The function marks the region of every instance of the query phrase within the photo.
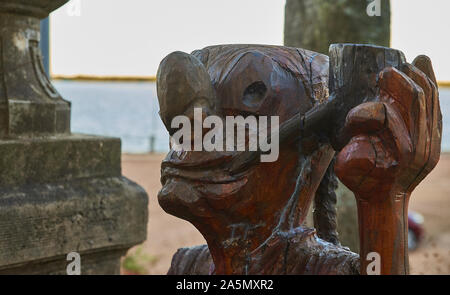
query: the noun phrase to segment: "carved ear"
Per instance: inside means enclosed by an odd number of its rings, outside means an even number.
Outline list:
[[[174,117],[185,114],[192,113],[194,107],[203,108],[207,114],[215,110],[215,92],[205,67],[200,60],[192,55],[180,51],[169,54],[162,62],[159,67],[157,75],[157,91],[160,108],[160,116],[170,134],[172,134],[171,126],[171,122]]]

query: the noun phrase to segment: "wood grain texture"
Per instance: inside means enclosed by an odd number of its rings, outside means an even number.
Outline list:
[[[381,66],[371,92],[364,101],[349,112],[343,124],[341,142],[346,145],[337,156],[336,173],[343,183],[353,191],[357,200],[360,238],[361,257],[365,257],[372,252],[377,252],[381,258],[381,274],[408,274],[409,270],[407,241],[408,229],[407,216],[409,199],[412,191],[436,165],[439,159],[442,128],[438,92],[430,60],[423,56],[418,58],[411,64],[404,63]],[[355,94],[361,93],[360,83],[348,83],[353,78],[343,75],[336,84],[351,85],[344,93],[337,93],[337,97],[346,93]],[[354,55],[341,52],[339,57],[344,63],[356,60]],[[361,273],[366,273],[368,261],[364,258],[361,262]],[[358,75],[358,69],[365,70],[362,66],[354,67],[352,76]],[[336,66],[336,72],[342,67]],[[363,85],[367,84],[364,80]]]
[[[208,246],[179,250],[172,263],[169,274],[356,274],[360,265],[358,255],[341,247],[335,233],[334,186],[331,163],[336,151],[340,151],[335,170],[343,182],[351,188],[358,197],[360,212],[359,222],[363,256],[369,250],[379,250],[383,257],[395,253],[390,261],[383,259],[383,273],[400,273],[407,268],[405,255],[406,241],[398,237],[399,233],[404,233],[408,190],[389,190],[391,183],[409,184],[411,190],[437,162],[437,147],[440,142],[439,132],[428,141],[424,136],[417,138],[424,126],[439,126],[438,96],[429,99],[432,104],[432,123],[427,123],[426,112],[401,112],[398,108],[398,100],[412,107],[410,96],[420,97],[420,88],[407,79],[407,69],[418,75],[423,72],[415,68],[406,66],[403,54],[395,50],[376,46],[341,44],[332,47],[330,69],[327,56],[297,48],[260,45],[227,45],[208,47],[190,54],[182,53],[170,54],[162,63],[158,73],[158,98],[162,109],[161,116],[166,125],[177,114],[192,114],[192,106],[201,107],[204,114],[213,114],[220,117],[253,115],[280,116],[280,156],[276,162],[264,163],[257,161],[257,152],[177,152],[171,150],[162,164],[162,188],[158,196],[161,207],[168,213],[189,221],[205,236]],[[317,211],[316,222],[321,240],[315,231],[301,226],[315,197]],[[374,166],[378,168],[365,186],[359,186]],[[407,176],[396,174],[398,163],[407,171]],[[423,69],[431,71],[425,59],[419,59]],[[369,191],[376,191],[375,197],[366,198],[362,196]],[[328,99],[328,76],[329,70],[331,95]],[[177,74],[171,74],[173,64],[177,64]],[[417,131],[413,140],[409,140],[413,129]],[[411,167],[399,159],[410,159]],[[378,139],[375,151],[372,141]],[[366,264],[361,262],[362,274]],[[394,128],[395,123],[405,128]],[[434,92],[430,81],[430,94]]]

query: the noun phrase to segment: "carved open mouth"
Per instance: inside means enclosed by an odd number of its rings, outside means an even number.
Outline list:
[[[234,182],[242,178],[242,173],[238,174],[231,174],[228,168],[237,153],[235,152],[207,152],[209,153],[190,151],[178,152],[171,150],[161,165],[161,182],[164,187],[168,179],[173,178],[178,178],[192,182],[198,182],[208,184],[224,184]]]
[[[237,198],[237,194],[248,181],[248,171],[235,174],[229,172],[228,167],[231,163],[234,155],[240,153],[220,152],[178,152],[171,150],[162,164],[161,169],[161,178],[162,188],[158,194],[158,200],[160,205],[165,211],[178,217],[187,219],[191,215],[211,217],[211,206],[219,208]],[[224,203],[223,199],[228,199],[228,202]]]

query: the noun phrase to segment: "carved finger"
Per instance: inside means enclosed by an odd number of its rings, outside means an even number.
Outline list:
[[[432,88],[432,94],[431,99],[432,103],[430,107],[432,116],[427,120],[431,122],[430,131],[430,148],[429,157],[427,162],[424,166],[422,170],[418,175],[411,185],[409,189],[411,191],[432,171],[439,161],[441,149],[442,122],[442,116],[440,108],[439,97],[439,93],[437,87],[430,78],[429,82]]]
[[[428,78],[421,70],[416,67],[412,65],[407,64],[403,64],[402,71],[409,77],[422,89],[424,93],[425,103],[425,110],[426,117],[425,121],[427,126],[428,134],[426,138],[426,142],[424,146],[420,142],[420,137],[415,138],[419,141],[413,143],[416,148],[416,155],[417,165],[423,165],[422,171],[426,167],[430,157],[431,141],[431,137],[433,125],[433,97],[432,88]],[[425,150],[419,150],[422,145]],[[423,158],[419,157],[423,154]]]
[[[430,84],[427,76],[421,70],[414,66],[407,63],[403,64],[401,69],[403,73],[404,73],[414,81],[424,92],[426,104],[427,125],[430,133],[431,131],[433,111],[433,99],[432,88]]]
[[[432,140],[432,145],[431,150],[433,151],[440,150],[441,137],[442,129],[442,116],[440,108],[439,95],[438,86],[435,74],[433,68],[431,60],[428,56],[420,55],[414,60],[412,64],[427,76],[429,84],[432,90],[432,119],[428,121],[434,122],[431,127]],[[440,152],[431,152],[435,159],[438,154],[437,160],[430,160],[435,166],[438,160]]]
[[[402,71],[404,72],[410,77],[423,89],[425,93],[427,113],[427,124],[430,137],[429,139],[428,158],[423,168],[411,185],[410,190],[414,189],[432,170],[436,165],[440,157],[440,150],[442,127],[442,117],[439,102],[439,95],[437,87],[436,80],[431,62],[431,60],[426,56],[423,55],[416,58],[413,63],[416,66],[404,64]]]
[[[384,80],[381,89],[381,100],[385,102],[387,113],[388,124],[399,151],[398,155],[402,172],[398,177],[398,182],[404,189],[408,189],[422,171],[424,166],[428,161],[430,150],[430,135],[427,122],[427,106],[424,92],[419,85],[403,73],[396,71],[391,71],[389,76],[384,76]],[[409,113],[405,114],[403,106],[409,102]],[[409,143],[401,133],[408,134],[409,130],[410,137]],[[398,116],[399,112],[403,120],[403,125]],[[407,130],[401,131],[405,125]],[[388,82],[387,78],[392,79]]]
[[[385,146],[385,148],[390,150],[395,151],[395,156],[396,160],[404,166],[405,163],[408,163],[414,150],[412,139],[409,135],[408,131],[408,127],[404,121],[397,108],[391,104],[385,103],[386,117],[386,128],[381,132],[379,134]]]
[[[344,142],[348,142],[351,138],[357,135],[363,134],[365,135],[369,134],[373,134],[377,132],[385,127],[385,121],[386,117],[384,104],[380,102],[368,102],[357,106],[350,111],[347,116],[343,132],[344,136]]]
[[[440,156],[441,143],[442,129],[442,116],[440,108],[439,95],[436,77],[434,71],[431,60],[428,56],[420,55],[414,60],[412,64],[419,69],[425,74],[427,75],[429,83],[432,89],[432,119],[428,119],[432,122],[431,131],[431,139],[430,158],[425,168],[423,177],[425,177],[436,165],[439,160]],[[423,178],[418,181],[420,182]]]
[[[441,149],[442,125],[442,115],[440,105],[439,93],[437,85],[433,85],[433,92],[432,90],[433,96],[433,123],[431,135],[432,136],[431,143],[430,159],[429,164],[433,169],[439,161]]]
[[[387,121],[389,128],[393,135],[393,140],[396,144],[398,149],[397,157],[401,168],[401,172],[397,177],[397,182],[403,190],[409,189],[423,169],[424,165],[427,163],[430,152],[430,139],[427,121],[427,106],[424,92],[421,87],[405,74],[394,69],[391,69],[382,73],[380,80],[380,99],[385,102],[387,113]],[[410,140],[405,140],[404,135],[410,133]],[[399,113],[404,120],[399,120]],[[407,130],[401,131],[405,125]],[[390,141],[387,137],[386,141]]]
[[[423,92],[417,84],[405,74],[394,68],[390,67],[381,72],[379,80],[380,92],[381,101],[396,105],[403,119],[408,127],[408,131],[412,139],[416,137],[415,120],[419,109],[417,103],[419,102],[415,98],[417,92],[421,91]]]
[[[421,55],[416,57],[412,63],[412,65],[413,65],[419,69],[430,78],[434,85],[437,85],[437,82],[435,74],[433,68],[431,60],[428,56],[424,55]]]

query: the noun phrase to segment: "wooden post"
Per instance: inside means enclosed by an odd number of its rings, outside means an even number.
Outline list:
[[[342,132],[346,117],[349,111],[353,108],[362,103],[374,100],[378,92],[377,83],[379,73],[389,66],[399,69],[402,64],[406,62],[404,54],[401,51],[389,48],[371,45],[353,44],[332,44],[330,47],[330,74],[329,79],[330,100],[336,100],[333,124],[330,129],[332,144],[336,150],[340,150],[346,142],[346,136]]]

